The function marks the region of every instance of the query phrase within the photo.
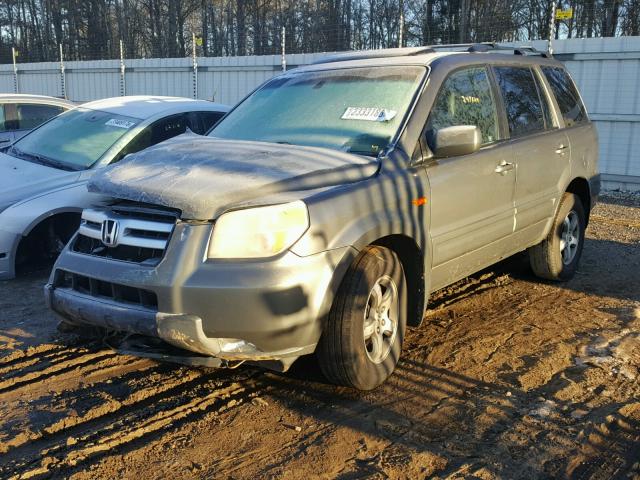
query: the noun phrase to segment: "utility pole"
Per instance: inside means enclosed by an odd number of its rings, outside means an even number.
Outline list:
[[[63,53],[63,48],[62,44],[59,44],[60,65],[61,85],[61,94],[62,98],[67,99],[65,69]]]
[[[282,71],[285,72],[287,67],[286,60],[286,29],[283,25],[282,29],[281,40],[281,59]]]
[[[120,45],[120,92],[121,96],[126,96],[126,85],[125,70],[124,53],[123,42],[121,39],[119,43]]]
[[[553,54],[553,50],[552,41],[555,35],[556,21],[557,0],[552,0],[549,30],[548,48],[548,52],[551,56]]]
[[[196,53],[196,36],[194,31],[192,34],[192,59],[193,71],[192,76],[193,74],[193,98],[196,99],[198,98],[198,67]]]
[[[13,72],[14,74],[14,93],[19,93],[18,76],[18,72],[16,59],[17,53],[15,47],[12,47]]]

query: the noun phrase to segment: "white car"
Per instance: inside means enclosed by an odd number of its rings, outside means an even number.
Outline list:
[[[38,95],[16,94],[0,94],[0,146],[6,145],[20,138],[30,131],[51,118],[68,110],[76,106],[74,103],[64,99],[53,97]]]
[[[189,131],[203,135],[229,110],[227,106],[210,102],[173,97],[131,96],[106,99],[88,103],[53,118],[4,149],[4,153],[0,153],[0,279],[9,279],[15,276],[16,268],[26,262],[56,257],[78,226],[82,209],[92,205],[99,205],[107,199],[87,192],[85,183],[97,169],[115,163],[125,156]]]

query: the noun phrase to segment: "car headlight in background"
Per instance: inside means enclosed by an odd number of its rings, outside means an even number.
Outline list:
[[[208,258],[259,258],[270,257],[281,253],[290,247],[301,238],[309,226],[309,219],[307,207],[301,200],[290,203],[231,211],[220,216],[214,225],[212,232],[208,250]]]

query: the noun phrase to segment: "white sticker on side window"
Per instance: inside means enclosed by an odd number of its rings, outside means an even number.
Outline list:
[[[374,107],[348,107],[340,118],[346,120],[359,120],[380,122],[384,122],[392,120],[396,116],[397,112],[392,110]]]
[[[128,129],[135,125],[135,123],[134,122],[118,119],[109,119],[105,124],[105,125],[119,128]]]

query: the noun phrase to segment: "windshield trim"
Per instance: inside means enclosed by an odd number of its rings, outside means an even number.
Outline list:
[[[380,153],[381,156],[386,152],[396,148],[401,137],[405,131],[409,121],[412,116],[420,98],[426,87],[427,82],[431,72],[431,68],[429,65],[425,65],[425,72],[418,86],[415,90],[413,97],[406,111],[402,121],[396,132],[395,136],[391,139],[385,151]]]
[[[346,66],[342,65],[338,67],[313,69],[295,69],[282,73],[271,78],[261,84],[246,95],[221,118],[218,123],[210,128],[204,135],[208,137],[221,138],[211,134],[218,125],[237,108],[253,95],[257,92],[263,89],[271,82],[277,79],[289,76],[290,77],[301,75],[309,73],[339,71],[340,70],[353,70],[379,68],[402,67],[420,67],[424,69],[423,75],[413,93],[411,100],[400,124],[388,143],[382,151],[376,156],[370,156],[370,158],[378,158],[392,148],[395,148],[402,134],[405,130],[408,122],[424,89],[431,70],[431,66],[420,63],[407,62],[402,64],[386,65]],[[362,156],[361,152],[353,154]],[[330,147],[325,147],[334,150],[338,150]],[[267,143],[276,143],[274,142],[264,142]]]

